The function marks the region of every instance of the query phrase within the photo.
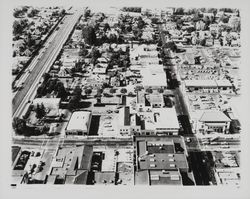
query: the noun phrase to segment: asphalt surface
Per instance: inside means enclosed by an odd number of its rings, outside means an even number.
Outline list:
[[[206,160],[201,152],[191,152],[190,151],[189,156],[191,163],[191,168],[193,172],[195,178],[196,184],[197,185],[210,185],[209,182],[210,181],[209,174],[208,172],[204,161]]]
[[[19,116],[20,113],[18,115],[17,110],[17,109],[21,109],[24,105],[25,106],[30,97],[36,92],[37,86],[36,86],[42,77],[42,76],[50,67],[55,60],[63,45],[78,19],[81,15],[83,13],[78,11],[72,15],[69,15],[65,16],[64,22],[57,31],[57,34],[45,51],[36,64],[23,84],[23,89],[19,90],[14,97],[12,101],[13,112],[13,116]],[[18,111],[22,112],[22,110]]]
[[[13,138],[13,145],[27,146],[31,146],[33,147],[35,146],[40,147],[44,147],[54,149],[56,145],[65,146],[71,146],[87,144],[90,145],[132,145],[133,140],[130,138],[124,139],[126,138],[121,139],[103,138],[100,139],[96,138],[85,138],[79,139],[73,138],[75,139],[65,138],[53,138],[49,139],[47,138],[43,139],[39,139],[21,138]]]

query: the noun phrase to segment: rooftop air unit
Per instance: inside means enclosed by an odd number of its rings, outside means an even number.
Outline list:
[[[170,164],[171,169],[172,168],[175,168],[177,166],[174,164]]]

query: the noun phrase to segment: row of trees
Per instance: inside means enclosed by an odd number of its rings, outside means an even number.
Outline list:
[[[44,96],[48,94],[52,93],[53,90],[57,95],[58,99],[59,98],[65,99],[68,95],[68,93],[65,88],[63,84],[59,79],[55,78],[51,78],[51,76],[49,74],[45,73],[44,78],[44,80],[41,86],[38,87],[37,92],[37,96],[40,97]]]

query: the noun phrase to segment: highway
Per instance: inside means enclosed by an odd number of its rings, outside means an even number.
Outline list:
[[[62,147],[68,146],[73,146],[86,144],[93,145],[120,145],[124,146],[128,145],[132,145],[133,141],[131,138],[114,139],[110,138],[104,138],[100,139],[88,137],[88,138],[73,139],[69,138],[54,138],[49,139],[47,138],[43,139],[19,138],[13,138],[13,145],[16,145],[28,147],[28,146],[33,147],[37,147],[55,149],[60,145]]]
[[[45,51],[40,52],[43,54],[38,55],[38,59],[36,59],[32,62],[29,68],[28,76],[27,74],[24,78],[25,80],[22,84],[22,89],[17,92],[14,96],[12,101],[13,113],[13,117],[20,117],[23,113],[27,107],[28,100],[32,101],[36,94],[36,90],[41,80],[44,73],[48,71],[62,48],[74,26],[79,18],[83,12],[79,10],[72,15],[66,15],[63,23],[59,29],[51,36],[53,41],[49,40],[48,46],[45,46]]]

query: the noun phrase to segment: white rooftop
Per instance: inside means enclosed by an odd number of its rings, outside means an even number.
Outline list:
[[[88,129],[89,123],[90,125],[90,120],[91,112],[83,111],[77,111],[73,112],[73,113],[67,126],[67,129],[65,130],[78,130],[87,131]]]
[[[227,117],[224,113],[218,110],[205,110],[200,119],[200,121],[209,122],[230,122],[231,120],[231,119]]]

